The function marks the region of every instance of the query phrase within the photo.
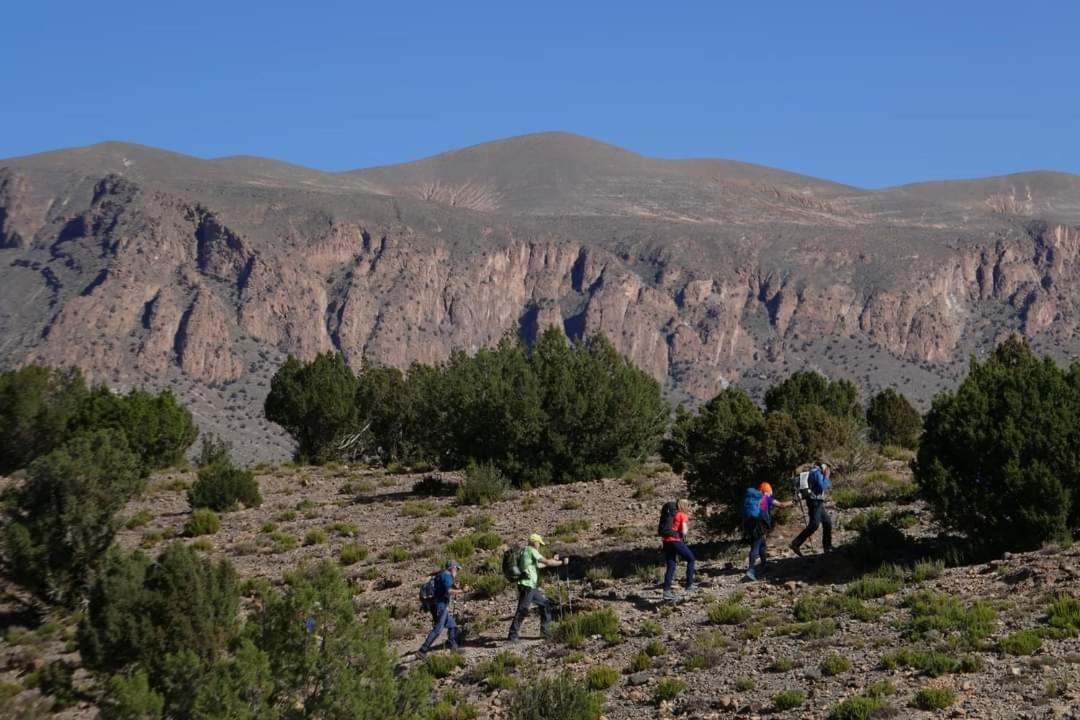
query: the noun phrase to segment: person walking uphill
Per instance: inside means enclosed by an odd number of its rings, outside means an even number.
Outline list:
[[[758,575],[764,573],[767,559],[767,537],[772,528],[772,512],[775,507],[790,507],[792,503],[779,501],[774,498],[771,484],[767,482],[762,482],[757,489],[760,494],[760,500],[751,494],[758,506],[758,513],[756,517],[752,516],[745,519],[745,525],[744,529],[751,542],[746,578],[752,581],[758,579]],[[754,568],[759,557],[761,562],[760,568]]]
[[[662,510],[660,531],[666,563],[666,569],[663,588],[663,601],[675,600],[671,589],[676,570],[677,558],[682,558],[687,562],[685,588],[688,593],[695,593],[699,589],[695,582],[695,556],[686,543],[689,530],[688,502],[682,498],[675,502],[674,514],[668,529],[666,516],[670,513],[670,503]]]
[[[809,517],[808,526],[791,542],[790,547],[798,556],[802,557],[801,547],[813,534],[820,525],[823,534],[822,538],[823,552],[828,553],[832,551],[832,529],[831,520],[824,507],[826,494],[830,486],[830,477],[831,467],[826,463],[822,462],[812,467],[808,480],[808,494],[806,498]]]
[[[445,569],[435,574],[421,589],[421,596],[431,613],[433,624],[431,630],[416,654],[421,657],[427,653],[445,628],[447,632],[449,649],[454,650],[458,647],[457,637],[458,627],[451,611],[452,595],[460,591],[453,586],[461,565],[451,559],[446,564]],[[460,590],[467,591],[468,587]]]
[[[540,567],[558,567],[568,563],[568,558],[559,558],[557,553],[550,559],[542,557],[539,547],[547,545],[539,534],[534,533],[528,537],[528,544],[522,551],[518,560],[521,576],[518,582],[518,604],[508,634],[508,642],[518,642],[521,625],[532,606],[536,606],[541,619],[541,635],[547,636],[551,620],[550,602],[538,585]]]

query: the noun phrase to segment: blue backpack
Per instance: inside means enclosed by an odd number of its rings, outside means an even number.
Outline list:
[[[744,520],[757,519],[761,517],[761,502],[764,496],[759,490],[753,487],[748,487],[745,492],[743,501],[742,516]]]

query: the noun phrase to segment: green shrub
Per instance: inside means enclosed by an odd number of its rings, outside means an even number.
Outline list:
[[[61,447],[37,459],[29,466],[27,482],[10,492],[10,502],[6,508],[7,526],[2,530],[10,577],[48,602],[71,606],[81,599],[92,576],[101,563],[119,528],[118,512],[144,488],[137,461],[122,434],[102,430],[73,437]]]
[[[777,711],[785,711],[793,709],[802,705],[805,701],[806,697],[804,692],[800,690],[786,690],[780,692],[773,696],[773,703]]]
[[[877,577],[864,577],[849,584],[846,591],[848,595],[862,600],[875,599],[897,592],[901,586],[901,582],[888,578],[876,576]]]
[[[234,509],[241,505],[249,508],[261,506],[262,500],[258,484],[252,472],[234,467],[230,464],[218,463],[200,468],[196,481],[188,493],[188,500],[193,508],[207,508],[219,512],[226,512]]]
[[[881,453],[886,459],[894,461],[910,461],[914,454],[910,450],[894,445],[884,445],[881,449]]]
[[[912,648],[903,648],[897,651],[884,655],[881,660],[881,668],[886,669],[894,669],[898,667],[908,667],[916,669],[934,677],[959,671],[964,669],[964,662],[941,652],[924,650]]]
[[[62,710],[74,704],[78,699],[73,684],[74,667],[68,662],[61,660],[54,660],[44,665],[38,673],[37,680],[37,687],[42,693],[51,697],[53,701],[55,710]]]
[[[1010,655],[1028,655],[1032,654],[1041,648],[1042,642],[1040,635],[1036,631],[1030,630],[1022,630],[1001,638],[998,644],[1001,652]]]
[[[474,513],[467,516],[464,521],[464,526],[472,529],[480,533],[489,531],[494,526],[495,522],[494,517],[489,513],[480,512],[482,513]]]
[[[756,687],[756,679],[750,676],[744,676],[736,679],[735,684],[736,689],[741,692],[746,692],[752,690]]]
[[[207,537],[200,537],[190,543],[190,547],[194,550],[205,553],[212,552],[214,547],[212,542]]]
[[[325,531],[318,528],[314,528],[307,531],[305,535],[303,544],[306,546],[317,545],[325,543],[328,539]]]
[[[748,620],[751,615],[751,609],[742,604],[744,597],[740,592],[725,600],[719,601],[711,605],[707,610],[707,617],[711,623],[724,625],[739,624]]]
[[[86,397],[88,391],[81,372],[76,368],[57,370],[34,365],[29,365],[18,369],[0,372],[0,476],[27,466],[35,459],[51,452],[61,446],[69,437],[69,423]]]
[[[906,397],[892,388],[886,388],[872,398],[866,410],[866,418],[871,440],[878,443],[896,445],[909,449],[916,447],[922,427],[922,417]]]
[[[830,619],[818,620],[801,623],[783,625],[776,628],[777,635],[796,635],[803,639],[820,639],[828,637],[834,634],[836,630],[836,623]]]
[[[132,530],[143,527],[153,520],[154,515],[147,510],[141,510],[134,514],[126,521],[125,526],[127,529]]]
[[[410,551],[407,548],[399,546],[395,546],[387,552],[386,557],[393,563],[403,562],[410,559],[411,555]]]
[[[627,672],[632,674],[644,671],[652,667],[654,658],[644,651],[641,651],[633,656],[627,668]]]
[[[932,561],[923,561],[916,564],[913,570],[913,579],[917,582],[922,582],[940,577],[944,570],[944,562],[939,560]]]
[[[151,688],[145,671],[138,670],[129,675],[118,674],[111,677],[100,710],[101,720],[155,720],[162,717],[165,702],[163,697]]]
[[[489,505],[502,499],[508,487],[508,483],[499,469],[492,463],[477,464],[473,463],[467,467],[464,478],[457,491],[457,501],[464,505]]]
[[[500,537],[494,533],[486,532],[479,532],[469,536],[476,549],[489,551],[498,548],[502,543]]]
[[[463,657],[459,654],[455,652],[445,652],[441,653],[435,653],[427,656],[424,661],[424,669],[435,678],[443,678],[447,677],[457,668],[462,666],[465,662]]]
[[[445,548],[445,553],[449,559],[456,559],[460,561],[466,560],[474,554],[475,550],[472,539],[468,536],[460,536],[447,544]]]
[[[835,653],[827,656],[821,661],[820,670],[824,676],[833,676],[848,672],[851,668],[851,662],[845,657]]]
[[[184,534],[190,537],[196,537],[206,535],[212,535],[218,532],[221,524],[218,516],[214,511],[204,508],[197,508],[192,513],[184,525]]]
[[[946,687],[924,687],[919,690],[915,696],[913,704],[916,707],[923,710],[938,710],[946,708],[952,705],[955,701],[956,695],[953,689]]]
[[[586,674],[586,684],[589,689],[595,691],[603,691],[615,685],[619,678],[619,674],[617,670],[607,665],[598,665],[589,668]]]
[[[479,599],[483,599],[495,597],[505,591],[509,586],[509,582],[501,573],[487,573],[478,576],[469,583],[473,589],[474,596]]]
[[[342,441],[353,434],[360,425],[355,399],[359,383],[342,356],[337,353],[329,352],[319,355],[307,364],[290,356],[274,375],[264,405],[266,419],[283,427],[296,442],[296,461],[320,464],[340,457]]]
[[[1054,599],[1048,610],[1048,625],[1052,628],[1059,630],[1064,634],[1071,637],[1080,634],[1080,598],[1061,595]]]
[[[341,548],[339,552],[339,563],[344,566],[349,566],[366,559],[369,553],[368,549],[364,546],[356,543],[346,543]]]
[[[896,693],[896,687],[890,680],[879,680],[870,683],[865,687],[862,694],[871,697],[883,697],[890,696]]]
[[[956,391],[939,394],[926,418],[915,467],[915,479],[940,523],[999,549],[1035,549],[1045,542],[1059,539],[1080,526],[1080,493],[1074,448],[1080,446],[1080,387],[1075,370],[1066,373],[1049,358],[1039,359],[1023,340],[1014,335],[999,345],[985,362],[972,361],[967,377]]]
[[[669,677],[658,679],[654,688],[652,698],[655,704],[660,705],[661,703],[673,700],[679,696],[686,688],[686,683],[681,679]]]
[[[917,638],[923,637],[927,632],[932,630],[944,633],[955,632],[966,647],[976,647],[995,630],[997,620],[995,610],[988,604],[979,600],[966,607],[961,601],[947,595],[923,589],[910,597],[907,602],[912,614],[910,633]]]
[[[286,510],[288,511],[283,511],[274,516],[274,520],[281,523],[294,521],[297,517],[297,512],[293,510]]]
[[[513,695],[507,716],[509,720],[598,720],[602,709],[603,702],[601,697],[589,691],[585,684],[568,677],[561,676],[541,678],[525,686],[520,687]]]
[[[489,690],[506,689],[516,686],[517,682],[512,673],[524,662],[520,656],[508,651],[500,651],[492,659],[481,662],[466,674],[465,681],[475,683],[483,683]]]
[[[339,536],[352,538],[357,536],[359,529],[354,523],[342,522],[338,521],[327,527],[327,530],[334,533]]]
[[[557,624],[553,632],[553,640],[575,647],[579,647],[584,644],[586,639],[595,635],[601,636],[606,642],[613,643],[620,639],[620,627],[618,617],[612,609],[605,609],[597,611],[572,615],[561,621]]]
[[[658,657],[667,654],[667,649],[665,645],[659,641],[653,640],[646,644],[643,651],[651,657]]]
[[[828,716],[828,720],[869,720],[879,716],[889,705],[888,701],[878,696],[857,695],[848,698],[832,708]]]
[[[643,637],[655,638],[660,636],[662,632],[662,626],[657,622],[650,619],[642,620],[639,631],[639,635]]]
[[[409,500],[403,503],[399,512],[401,516],[409,518],[419,518],[435,512],[436,508],[435,504],[428,500],[421,501]]]

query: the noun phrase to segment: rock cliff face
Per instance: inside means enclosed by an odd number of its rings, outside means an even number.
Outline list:
[[[93,377],[122,385],[174,385],[198,410],[201,420],[225,433],[246,426],[253,455],[266,450],[259,418],[267,379],[286,352],[304,357],[338,349],[354,367],[441,362],[455,350],[474,351],[514,332],[531,339],[547,326],[560,326],[573,338],[601,333],[678,397],[707,398],[730,382],[754,385],[807,365],[851,377],[868,389],[891,382],[919,400],[952,381],[968,356],[1016,330],[1064,359],[1080,351],[1077,335],[1080,234],[1068,209],[1080,203],[1080,185],[1054,184],[1056,195],[1041,200],[1062,220],[1008,214],[972,189],[929,210],[923,190],[864,192],[741,164],[731,177],[716,177],[717,167],[663,165],[619,151],[597,162],[596,178],[575,164],[575,214],[552,215],[550,196],[530,208],[540,189],[524,193],[512,177],[435,177],[413,167],[397,188],[393,170],[328,176],[265,163],[252,170],[217,161],[180,160],[135,146],[104,146],[72,156],[55,154],[0,163],[0,361],[8,366],[31,361],[80,366]],[[624,210],[652,206],[649,218]],[[503,171],[497,156],[481,165]]]

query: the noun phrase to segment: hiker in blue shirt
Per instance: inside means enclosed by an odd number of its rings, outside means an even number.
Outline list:
[[[800,547],[821,526],[823,534],[823,552],[828,553],[832,551],[832,529],[831,520],[825,509],[825,497],[830,485],[830,476],[831,468],[827,463],[821,462],[813,467],[809,476],[809,492],[807,499],[809,519],[808,526],[790,543],[790,547],[798,556],[803,557]]]
[[[461,566],[454,560],[448,560],[445,569],[437,573],[434,578],[434,595],[430,607],[433,623],[432,628],[416,655],[422,656],[429,652],[433,644],[445,628],[448,635],[448,647],[452,650],[458,649],[457,634],[457,624],[450,610],[452,595],[458,591],[454,586],[455,578]],[[467,591],[466,587],[461,591]]]

